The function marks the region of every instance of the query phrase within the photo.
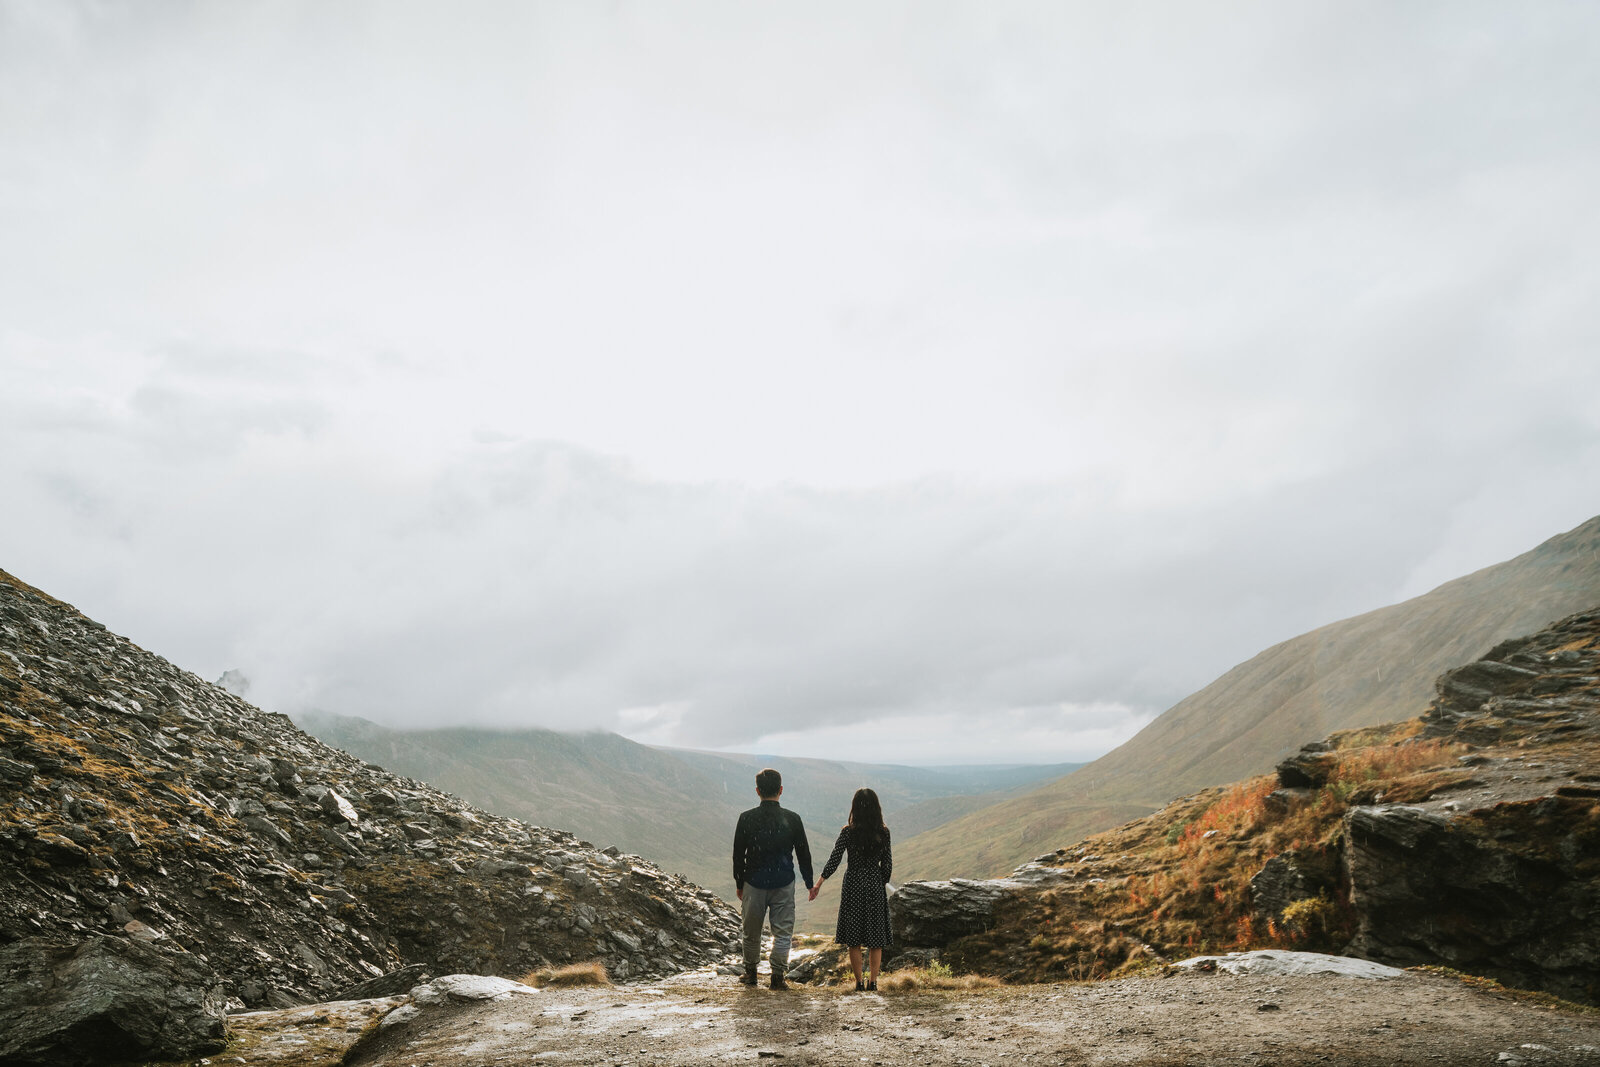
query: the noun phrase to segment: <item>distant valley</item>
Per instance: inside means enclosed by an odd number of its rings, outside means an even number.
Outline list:
[[[569,733],[538,729],[507,731],[463,728],[402,731],[347,716],[312,712],[296,719],[301,727],[324,742],[392,772],[419,779],[492,812],[540,825],[560,826],[599,846],[612,845],[645,857],[731,899],[731,833],[737,814],[755,803],[754,776],[762,767],[775,766],[785,777],[784,803],[804,818],[819,871],[857,787],[870,786],[878,792],[898,841],[1023,793],[1074,770],[1079,764],[923,768],[651,747],[605,732]]]

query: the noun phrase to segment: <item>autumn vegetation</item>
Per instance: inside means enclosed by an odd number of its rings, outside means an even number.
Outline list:
[[[1352,915],[1337,868],[1343,816],[1353,804],[1418,802],[1467,778],[1456,760],[1464,747],[1418,737],[1420,722],[1411,722],[1334,734],[1327,781],[1315,790],[1280,791],[1276,776],[1262,776],[1174,801],[1159,812],[1090,838],[1043,861],[1074,872],[1062,885],[1003,905],[995,929],[954,942],[945,955],[957,972],[998,974],[1010,981],[1090,980],[1126,976],[1183,956],[1269,947],[1336,951],[1353,933]],[[1338,892],[1293,903],[1280,917],[1263,919],[1253,909],[1249,882],[1270,857],[1289,852],[1299,865],[1325,871]]]

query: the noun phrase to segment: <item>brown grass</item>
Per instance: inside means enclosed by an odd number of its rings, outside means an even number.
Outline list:
[[[880,975],[878,981],[879,991],[908,992],[923,990],[971,990],[996,987],[1002,984],[999,979],[989,975],[969,974],[952,974],[946,969],[907,968],[902,970]]]
[[[1275,776],[1264,776],[1181,799],[1156,814],[1088,839],[1059,862],[1082,873],[1066,886],[1017,900],[998,916],[995,929],[952,944],[946,957],[958,970],[1000,975],[1009,981],[1090,980],[1131,975],[1158,965],[1163,958],[1262,947],[1285,947],[1327,951],[1345,942],[1352,932],[1352,915],[1342,888],[1331,897],[1304,904],[1284,924],[1263,921],[1253,914],[1248,883],[1270,857],[1289,852],[1297,865],[1326,872],[1331,882],[1338,880],[1337,852],[1343,815],[1353,805],[1383,798],[1412,803],[1466,779],[1455,760],[1463,746],[1417,739],[1411,723],[1346,732],[1334,737],[1334,765],[1325,786],[1286,802],[1270,796],[1279,788]]]
[[[607,986],[612,984],[605,966],[601,961],[596,960],[569,964],[554,968],[543,968],[529,973],[519,980],[524,984],[538,988],[558,987]]]

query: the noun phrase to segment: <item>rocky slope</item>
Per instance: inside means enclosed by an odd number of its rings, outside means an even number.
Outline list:
[[[1532,636],[1503,642],[1484,658],[1441,675],[1433,703],[1421,717],[1393,725],[1334,734],[1283,761],[1276,774],[1178,799],[1152,815],[1025,863],[1004,880],[909,883],[894,900],[896,930],[904,944],[940,948],[954,964],[1018,979],[1107,977],[1210,948],[1297,947],[1337,950],[1397,965],[1436,964],[1589,1003],[1600,1003],[1600,731],[1600,610],[1573,615]]]
[[[1435,676],[1503,641],[1600,602],[1600,520],[1599,516],[1516,557],[1445,584],[1422,596],[1323,627],[1265,650],[1172,707],[1124,745],[1074,773],[1013,800],[968,815],[897,845],[897,865],[910,878],[979,877],[1001,873],[1058,842],[1074,840],[1155,811],[1173,797],[1264,772],[1310,737],[1408,718],[1427,703]]]
[[[415,780],[397,777],[308,737],[283,716],[271,715],[131,644],[67,606],[0,571],[0,945],[80,943],[106,937],[141,942],[170,953],[184,951],[221,978],[222,992],[238,1006],[280,1006],[331,998],[357,983],[408,964],[437,973],[521,974],[549,963],[598,958],[619,978],[668,973],[719,957],[736,942],[736,915],[713,894],[614,848],[601,850],[564,832],[487,814]]]

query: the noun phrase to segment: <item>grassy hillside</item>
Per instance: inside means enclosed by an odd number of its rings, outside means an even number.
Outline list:
[[[1448,668],[1473,659],[1501,640],[1529,632],[1600,601],[1600,518],[1595,518],[1515,558],[1452,581],[1408,601],[1325,626],[1265,650],[1174,706],[1118,749],[1071,774],[1025,794],[929,830],[897,847],[897,863],[905,879],[1000,875],[1029,858],[1158,809],[1173,797],[1260,773],[1306,741],[1340,730],[1410,718],[1428,703],[1434,678]]]

